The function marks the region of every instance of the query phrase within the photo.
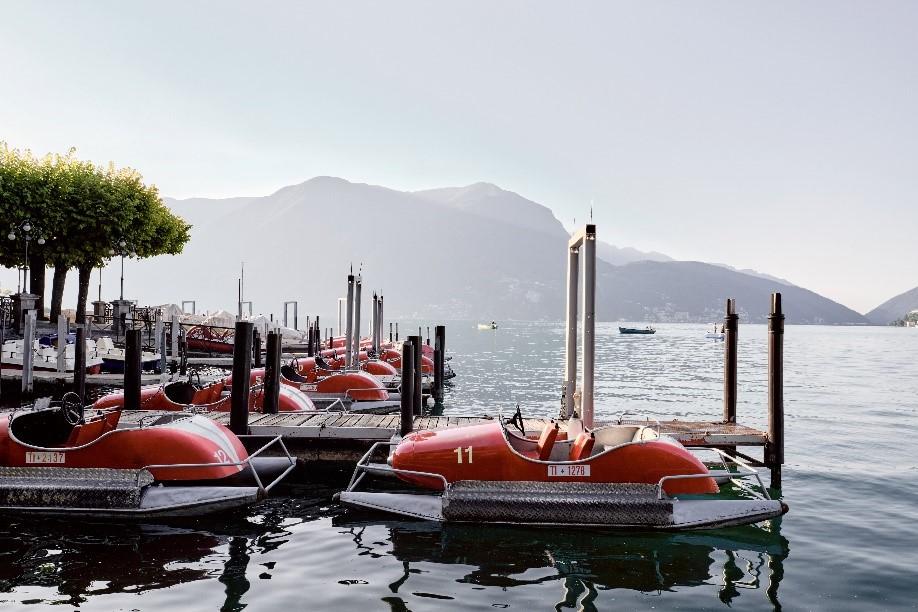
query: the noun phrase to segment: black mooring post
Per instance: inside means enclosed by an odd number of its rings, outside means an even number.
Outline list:
[[[435,405],[438,406],[442,404],[443,396],[443,387],[442,370],[440,366],[442,359],[442,355],[439,349],[435,348],[433,353],[434,369],[433,386],[432,393]]]
[[[403,437],[413,430],[415,377],[414,364],[414,347],[412,342],[406,340],[402,347],[402,360],[400,408],[400,433]]]
[[[124,410],[139,410],[141,393],[141,373],[142,329],[130,329],[125,331],[125,340],[124,383]]]
[[[316,355],[315,346],[315,327],[309,326],[307,330],[307,356],[312,357]]]
[[[393,325],[391,321],[389,324],[389,342],[392,343],[393,341]]]
[[[253,323],[246,321],[238,321],[235,325],[233,364],[233,377],[231,399],[230,430],[237,435],[248,435],[248,421],[250,386],[252,346],[253,334]]]
[[[278,414],[279,398],[280,372],[280,335],[274,332],[269,332],[267,336],[266,359],[266,364],[264,384],[264,397],[263,412],[267,414]]]
[[[738,316],[735,311],[735,299],[728,299],[726,303],[726,312],[724,320],[724,393],[723,420],[727,423],[736,423],[737,390],[737,366],[738,344]]]
[[[179,334],[179,351],[180,355],[179,362],[179,372],[180,376],[185,376],[187,373],[187,354],[188,350],[187,339],[187,331],[184,327],[180,327]]]
[[[74,380],[73,391],[83,400],[85,396],[86,366],[86,331],[83,324],[77,324],[74,351]]]
[[[771,488],[781,489],[781,472],[784,461],[784,415],[783,392],[783,342],[785,317],[783,313],[781,293],[772,293],[771,310],[768,319],[768,438],[766,446],[766,461],[771,471]]]
[[[444,395],[446,354],[445,347],[445,325],[436,325],[434,332],[434,337],[435,357],[438,350],[439,352],[439,361],[435,360],[435,379],[439,379],[435,385],[438,395],[435,397],[438,403],[442,403]]]
[[[262,340],[260,332],[258,329],[253,329],[253,361],[255,369],[263,367],[262,358]]]
[[[405,339],[412,343],[414,351],[413,357],[415,374],[414,379],[414,395],[413,399],[414,409],[414,414],[419,415],[423,414],[423,393],[422,384],[423,380],[422,365],[422,339],[420,335],[415,336],[409,336]]]
[[[430,346],[430,328],[431,327],[427,326],[426,331],[426,345],[429,346]]]
[[[399,340],[399,333],[398,324],[396,321],[395,326],[395,341],[398,342]]]

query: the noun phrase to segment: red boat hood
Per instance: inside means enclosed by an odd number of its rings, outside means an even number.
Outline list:
[[[18,467],[95,467],[121,469],[138,469],[155,465],[202,464],[203,467],[158,467],[149,469],[155,478],[160,481],[221,479],[241,471],[244,467],[214,465],[244,461],[249,456],[238,438],[225,427],[199,414],[166,424],[135,429],[114,429],[118,419],[118,412],[107,413],[71,430],[60,429],[65,439],[54,440],[49,431],[57,422],[49,410],[34,413],[21,413],[14,418],[11,432],[9,419],[0,419],[0,465]],[[15,421],[24,418],[33,420],[31,426],[24,422],[20,428]]]
[[[539,461],[535,455],[529,456],[513,450],[505,437],[501,423],[495,422],[411,433],[397,445],[391,457],[391,465],[397,469],[443,475],[447,482],[463,480],[500,481],[558,481],[640,483],[657,484],[664,476],[680,474],[707,474],[707,469],[700,460],[675,441],[659,439],[622,445],[606,450],[599,449],[592,457],[573,462],[563,453],[548,461]],[[668,481],[665,485],[667,493],[711,493],[719,490],[711,477]],[[400,474],[401,479],[425,488],[442,489],[442,481],[437,478]],[[560,450],[569,448],[560,440],[555,442]],[[536,440],[529,440],[529,444],[535,449]]]

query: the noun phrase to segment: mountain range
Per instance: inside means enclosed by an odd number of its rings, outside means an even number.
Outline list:
[[[913,310],[918,309],[918,286],[912,289],[890,299],[869,312],[865,315],[872,323],[880,325],[887,325],[893,322],[904,319],[907,314]]]
[[[199,310],[222,308],[235,304],[240,264],[245,261],[245,299],[252,299],[255,312],[281,312],[283,301],[298,300],[301,312],[333,313],[336,298],[344,293],[348,269],[362,270],[366,292],[381,291],[386,295],[386,318],[559,320],[564,315],[565,249],[569,234],[549,208],[491,184],[407,192],[330,177],[318,177],[265,196],[222,199],[165,199],[170,208],[193,224],[192,238],[182,255],[137,263],[143,274],[168,275],[170,294],[162,301],[197,300]],[[597,318],[603,320],[711,322],[722,318],[725,298],[734,297],[744,321],[764,322],[771,291],[782,290],[788,323],[865,324],[864,316],[815,293],[770,276],[699,262],[675,261],[663,254],[599,243]]]

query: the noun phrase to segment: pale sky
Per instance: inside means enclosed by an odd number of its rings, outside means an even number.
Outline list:
[[[41,153],[77,147],[80,157],[136,167],[166,195],[178,197],[261,195],[320,174],[410,190],[490,181],[550,207],[566,225],[585,220],[592,199],[602,237],[611,243],[664,252],[676,258],[728,263],[779,275],[863,312],[918,284],[918,2],[683,2],[667,2],[81,2],[3,2],[0,6],[0,140]]]

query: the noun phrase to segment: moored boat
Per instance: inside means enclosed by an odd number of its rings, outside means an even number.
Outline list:
[[[637,328],[623,327],[619,326],[619,330],[620,334],[643,335],[648,335],[655,334],[656,330],[652,327],[648,326],[644,328]]]
[[[42,345],[38,339],[33,342],[33,369],[39,371],[57,371],[58,352],[55,347]],[[0,363],[4,369],[23,369],[23,340],[5,340],[0,351]],[[103,360],[96,355],[95,345],[91,340],[87,340],[86,359],[86,373],[91,374],[97,374],[101,372],[103,367]],[[69,344],[65,347],[64,360],[64,366],[65,372],[73,372],[75,361],[75,353],[73,344]]]
[[[277,437],[250,456],[238,438],[222,425],[198,414],[131,429],[117,429],[121,410],[85,410],[74,393],[74,399],[55,407],[13,413],[0,421],[0,512],[29,516],[57,515],[67,517],[120,518],[157,518],[200,515],[245,506],[259,501],[297,465]],[[282,457],[259,457],[268,446],[279,446]]]
[[[710,528],[753,523],[784,515],[788,506],[768,497],[767,490],[753,499],[736,500],[713,497],[719,487],[705,465],[679,443],[648,426],[614,425],[588,430],[572,419],[564,436],[557,423],[549,422],[536,438],[523,430],[521,417],[514,432],[506,421],[411,433],[395,445],[385,466],[368,462],[378,445],[361,460],[347,489],[338,498],[347,505],[435,521],[460,522],[568,525],[575,524],[672,530]],[[411,487],[408,491],[387,490],[367,491],[357,489],[367,474],[394,476]]]

